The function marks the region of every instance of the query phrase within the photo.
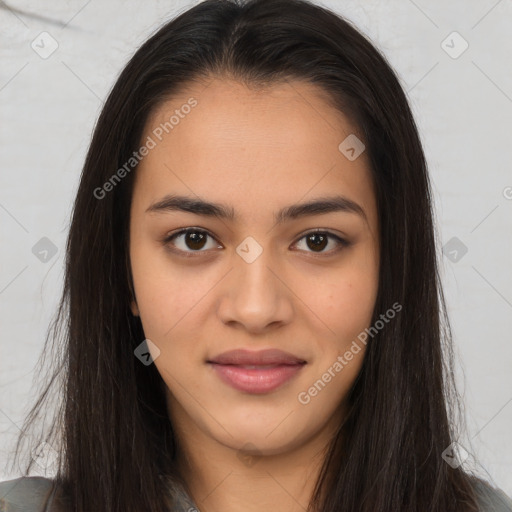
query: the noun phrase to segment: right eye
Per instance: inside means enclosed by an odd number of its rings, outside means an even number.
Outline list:
[[[196,228],[186,228],[167,236],[163,241],[164,245],[168,246],[171,245],[170,249],[181,254],[186,257],[194,257],[195,253],[204,252],[213,248],[222,248],[222,246],[213,244],[210,248],[206,247],[208,238],[215,239],[211,234],[204,230]]]

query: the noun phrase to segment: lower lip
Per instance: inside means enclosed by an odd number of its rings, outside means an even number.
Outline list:
[[[229,385],[238,390],[253,394],[270,392],[278,388],[298,374],[305,364],[287,365],[281,365],[270,368],[256,369],[249,369],[241,366],[210,363],[222,380]]]

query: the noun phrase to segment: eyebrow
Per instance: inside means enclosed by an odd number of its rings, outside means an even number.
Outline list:
[[[367,222],[367,217],[365,211],[359,204],[348,198],[340,195],[335,196],[321,197],[305,203],[294,204],[283,208],[274,215],[274,223],[281,224],[288,220],[293,220],[301,217],[339,212],[354,214],[361,216]],[[170,194],[153,204],[146,209],[146,213],[164,213],[174,211],[181,211],[203,216],[217,218],[223,220],[235,221],[236,216],[233,208],[223,204],[208,202],[190,197],[186,196]]]

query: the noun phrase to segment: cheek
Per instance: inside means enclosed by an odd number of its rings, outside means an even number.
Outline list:
[[[132,271],[136,300],[145,334],[149,338],[153,337],[163,343],[167,338],[175,336],[175,332],[186,319],[194,307],[198,304],[215,282],[215,277],[198,271],[192,267],[187,268],[183,266],[179,268],[171,264],[169,256],[163,250],[150,247],[148,243],[147,247],[137,246],[131,251],[132,265]]]
[[[354,264],[347,268],[339,282],[332,285],[331,293],[332,299],[328,310],[335,328],[353,337],[370,325],[378,292],[379,270],[378,254],[372,245],[363,250],[358,252],[353,260]]]
[[[308,280],[303,283],[303,288],[300,292],[301,296],[307,297],[307,304],[312,311],[317,314],[327,327],[336,334],[337,339],[349,340],[356,336],[370,324],[373,312],[378,288],[378,276],[376,271],[369,268],[354,267],[341,269],[340,272],[327,275],[315,281]]]
[[[367,276],[358,276],[358,281],[350,280],[337,288],[333,293],[333,297],[328,308],[329,320],[332,322],[334,330],[341,333],[355,336],[371,322],[376,296],[376,283]]]

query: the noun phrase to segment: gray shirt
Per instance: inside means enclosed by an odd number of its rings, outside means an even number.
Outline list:
[[[65,506],[58,493],[52,492],[52,480],[44,477],[20,477],[9,481],[0,482],[0,512],[66,512]],[[502,490],[494,488],[482,481],[476,481],[475,486],[475,491],[477,495],[480,512],[512,512],[512,501]],[[177,486],[173,491],[177,499],[177,504],[172,512],[199,512],[199,510],[184,490]]]

